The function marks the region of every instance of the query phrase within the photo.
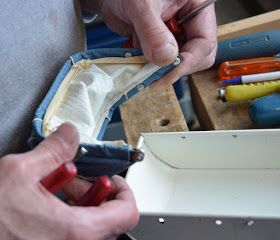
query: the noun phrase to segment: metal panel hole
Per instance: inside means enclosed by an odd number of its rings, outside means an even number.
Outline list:
[[[222,220],[217,219],[216,221],[215,219],[215,224],[219,226],[223,224]]]
[[[255,221],[254,220],[250,220],[246,223],[247,227],[248,225],[249,227],[254,225],[255,223]]]
[[[159,223],[164,224],[165,223],[165,219],[164,218],[160,218],[158,219]]]

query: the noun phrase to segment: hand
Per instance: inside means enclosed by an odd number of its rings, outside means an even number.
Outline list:
[[[208,68],[214,63],[217,46],[217,42],[216,37],[217,33],[215,12],[213,4],[203,10],[197,15],[182,25],[185,30],[183,36],[184,42],[179,47],[172,33],[169,31],[164,22],[175,16],[180,18],[206,0],[113,0],[98,0],[99,8],[106,23],[112,30],[122,35],[133,36],[134,46],[142,48],[147,59],[152,62],[159,65],[166,65],[172,62],[178,54],[178,50],[183,58],[183,62],[172,71],[164,76],[160,81],[160,85],[173,83],[184,75],[190,74]],[[95,1],[91,0],[82,0],[83,8],[90,9],[97,5]]]
[[[122,178],[118,177],[113,178],[117,190],[115,199],[102,204],[98,207],[72,207],[67,205],[46,190],[40,183],[43,178],[62,164],[72,160],[77,150],[79,141],[76,129],[71,124],[64,124],[53,134],[32,151],[23,154],[13,155],[8,155],[0,160],[0,196],[1,200],[0,207],[0,239],[38,239],[42,240],[47,239],[71,240],[78,239],[106,239],[117,235],[130,229],[135,226],[138,220],[138,214],[133,195],[128,186]],[[68,190],[68,193],[76,197],[87,190],[89,183],[82,182],[84,188],[79,188],[79,192]]]

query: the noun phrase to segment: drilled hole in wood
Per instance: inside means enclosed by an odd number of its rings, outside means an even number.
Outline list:
[[[161,119],[157,121],[158,125],[164,127],[169,125],[170,121],[169,119]]]

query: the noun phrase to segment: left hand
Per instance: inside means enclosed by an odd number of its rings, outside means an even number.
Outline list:
[[[71,161],[75,155],[79,144],[78,132],[72,125],[67,123],[59,127],[57,131],[52,134],[45,140],[38,145],[34,150],[21,154],[8,155],[0,159],[0,239],[10,240],[19,239],[38,239],[43,240],[47,239],[60,240],[98,240],[109,239],[132,229],[138,222],[139,216],[134,197],[132,192],[125,180],[117,176],[111,177],[115,187],[115,195],[113,199],[103,203],[97,207],[90,207],[70,206],[59,200],[52,194],[41,184],[41,180],[63,164]],[[67,193],[77,200],[87,191],[91,184],[82,180],[76,179],[73,183],[69,184]]]
[[[173,35],[166,26],[164,22],[175,16],[179,18],[188,13],[205,0],[107,0],[97,0],[102,15],[107,25],[114,31],[122,35],[133,36],[134,46],[141,47],[146,58],[150,61],[158,65],[166,65],[172,63],[175,59],[179,51],[184,61],[172,71],[164,76],[158,84],[163,85],[173,83],[181,77],[210,67],[214,63],[217,46],[217,31],[214,4],[209,6],[204,9],[197,15],[182,25],[185,31],[183,35],[184,43],[178,47],[177,42]],[[83,0],[84,4],[83,7],[89,9],[94,5],[96,6],[96,1],[90,0]]]

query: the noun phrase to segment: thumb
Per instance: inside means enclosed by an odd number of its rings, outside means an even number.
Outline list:
[[[47,137],[47,139],[42,142],[33,150],[25,154],[25,158],[28,158],[30,166],[32,170],[33,175],[38,181],[52,172],[64,163],[69,162],[73,159],[77,151],[79,143],[79,138],[78,133],[75,127],[69,123],[65,123],[60,126],[54,133]]]
[[[178,46],[176,40],[173,35],[169,30],[159,15],[150,10],[146,10],[141,12],[141,17],[135,15],[131,20],[133,24],[137,35],[140,41],[141,47],[143,51],[146,58],[150,61],[158,65],[167,65],[173,62],[178,54]]]

